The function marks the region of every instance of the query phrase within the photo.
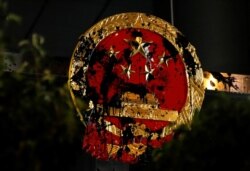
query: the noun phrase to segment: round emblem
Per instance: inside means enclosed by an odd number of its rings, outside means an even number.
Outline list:
[[[130,163],[136,162],[143,157],[147,150],[160,147],[165,143],[171,140],[174,133],[174,129],[181,124],[190,124],[195,110],[200,109],[204,97],[203,78],[203,74],[202,69],[194,48],[177,29],[167,22],[154,16],[142,13],[121,13],[107,18],[97,23],[81,36],[73,53],[69,69],[69,87],[75,105],[79,115],[86,127],[83,142],[83,147],[95,157],[104,160],[112,159]]]

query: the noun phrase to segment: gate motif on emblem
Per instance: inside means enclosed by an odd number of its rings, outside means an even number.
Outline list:
[[[165,143],[170,141],[174,133],[174,129],[181,124],[190,124],[195,111],[200,109],[204,97],[203,76],[203,72],[198,58],[195,49],[176,28],[167,22],[154,16],[142,13],[122,13],[104,19],[93,26],[86,32],[80,36],[78,43],[73,53],[69,69],[69,86],[72,98],[81,119],[86,126],[83,143],[83,148],[97,158],[106,160],[112,159],[128,163],[134,163],[141,159],[149,149],[161,147]]]

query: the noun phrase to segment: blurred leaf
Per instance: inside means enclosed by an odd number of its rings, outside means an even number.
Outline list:
[[[20,46],[18,47],[24,48],[25,46],[29,46],[29,40],[21,40],[18,45]]]
[[[10,23],[10,22],[13,23],[11,22],[16,23],[21,23],[21,17],[13,13],[9,13],[6,18],[6,21]]]

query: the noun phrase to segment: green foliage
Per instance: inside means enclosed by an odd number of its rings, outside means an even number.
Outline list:
[[[15,30],[17,25],[20,24],[21,20],[21,17],[13,13],[10,13],[8,10],[8,5],[6,1],[0,0],[0,74],[6,66],[5,67],[6,52],[10,47],[14,45],[16,41],[15,40],[14,34],[12,34]]]
[[[22,59],[21,65],[13,72],[8,72],[4,71],[4,65],[0,69],[0,113],[1,149],[0,157],[1,165],[1,170],[30,170],[34,171],[47,170],[68,170],[75,161],[76,153],[81,147],[81,130],[79,130],[80,124],[74,114],[75,111],[66,84],[68,78],[59,78],[52,74],[50,69],[45,65],[51,60],[47,57],[43,46],[44,38],[34,33],[30,40],[24,40],[20,42],[18,47],[15,48]],[[6,55],[6,50],[9,45],[8,42],[9,33],[6,29],[10,22],[14,22],[19,21],[19,17],[14,14],[10,14],[6,12],[7,4],[0,0],[0,17],[4,19],[4,23],[1,23],[0,32],[0,59],[2,64]]]
[[[154,152],[154,161],[153,166],[148,170],[165,170],[169,171],[174,170],[174,171],[193,170],[215,170],[221,168],[224,170],[228,168],[231,170],[250,170],[250,126],[249,127],[250,119],[250,99],[246,96],[243,98],[238,97],[228,94],[222,94],[206,103],[203,107],[200,113],[196,113],[191,128],[191,130],[186,128],[185,126],[181,127],[177,130],[177,135],[171,143],[165,145],[163,149],[158,150]]]
[[[8,11],[8,4],[6,1],[2,0],[0,0],[0,54],[1,56],[0,60],[3,60],[2,59],[2,53],[4,48],[8,48],[12,46],[16,43],[14,34],[17,28],[17,24],[18,26],[21,22],[21,17],[15,14]],[[0,61],[1,62],[3,61]]]

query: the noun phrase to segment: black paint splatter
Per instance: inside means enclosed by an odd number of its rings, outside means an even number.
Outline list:
[[[168,49],[168,50],[173,58],[176,58],[176,56],[178,53],[178,51],[176,49],[167,39],[163,38],[162,41],[165,48]]]
[[[183,34],[178,33],[177,34],[176,42],[179,47],[183,47],[183,57],[185,62],[187,66],[189,76],[190,75],[196,75],[196,70],[200,68],[200,65],[194,61],[194,57],[191,54],[186,48],[189,44],[188,40],[182,35]]]
[[[133,37],[142,37],[143,35],[141,32],[135,29],[133,29],[133,31],[131,33]]]

